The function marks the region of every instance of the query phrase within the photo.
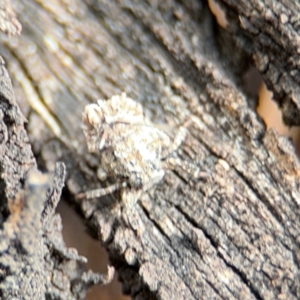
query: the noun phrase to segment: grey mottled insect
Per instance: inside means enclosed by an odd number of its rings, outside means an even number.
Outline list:
[[[146,122],[141,105],[122,93],[121,95],[117,95],[106,101],[100,100],[96,103],[87,105],[83,114],[83,119],[84,133],[86,138],[89,151],[100,154],[100,161],[101,171],[99,174],[103,181],[107,175],[116,178],[116,183],[106,188],[98,189],[85,192],[77,195],[77,198],[93,198],[102,196],[113,192],[120,189],[122,200],[128,204],[133,204],[138,200],[142,193],[150,188],[157,183],[163,178],[166,169],[173,169],[178,166],[190,173],[193,177],[197,177],[199,173],[199,169],[193,165],[185,161],[169,156],[172,152],[176,151],[186,136],[187,131],[185,126],[181,126],[173,140],[163,131],[159,129],[152,124]]]

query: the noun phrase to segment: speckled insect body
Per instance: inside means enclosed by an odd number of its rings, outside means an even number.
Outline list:
[[[122,199],[127,203],[133,203],[137,201],[143,191],[147,190],[162,179],[165,173],[165,169],[171,169],[178,165],[190,172],[198,173],[198,169],[192,166],[188,163],[182,163],[179,159],[167,157],[178,148],[186,136],[186,129],[184,126],[180,127],[174,141],[163,131],[152,125],[146,123],[141,105],[129,98],[124,93],[119,96],[114,96],[110,99],[106,101],[100,100],[96,103],[87,105],[83,114],[83,125],[89,151],[99,153],[101,167],[107,175],[116,178],[116,183],[110,187],[106,188],[89,191],[78,195],[78,198],[90,198],[99,197],[121,188]],[[103,180],[106,176],[101,176]]]

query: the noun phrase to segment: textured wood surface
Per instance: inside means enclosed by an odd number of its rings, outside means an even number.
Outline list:
[[[248,68],[251,57],[283,110],[284,118],[289,125],[298,124],[298,104],[297,66],[299,51],[296,14],[300,12],[297,4],[253,1],[222,1],[227,13],[229,33],[217,25],[205,1],[65,1],[17,1],[15,11],[23,29],[21,36],[3,39],[0,53],[5,59],[19,105],[28,122],[26,126],[31,144],[39,166],[53,171],[57,161],[64,162],[67,170],[66,196],[79,207],[92,234],[100,240],[108,251],[112,265],[117,269],[125,291],[134,299],[299,299],[299,234],[300,230],[299,205],[299,162],[290,141],[273,130],[267,130],[256,112],[253,100],[245,91],[242,78]],[[189,116],[193,121],[188,136],[177,153],[179,157],[195,164],[208,175],[204,179],[193,181],[183,171],[168,172],[162,181],[142,196],[134,215],[126,210],[117,193],[98,199],[76,202],[74,196],[79,192],[109,184],[99,182],[96,174],[99,158],[88,153],[81,127],[81,114],[85,105],[98,99],[106,99],[123,91],[142,104],[148,118],[155,123],[167,124],[174,131]],[[135,230],[125,222],[127,218],[144,224],[144,230]],[[62,294],[57,294],[58,299],[64,299]]]
[[[60,215],[55,214],[55,209],[60,199],[65,177],[65,166],[61,163],[56,164],[55,171],[53,175],[43,175],[36,170],[36,162],[32,152],[27,134],[24,125],[24,119],[16,103],[9,77],[2,60],[0,76],[0,96],[1,102],[0,127],[1,137],[0,150],[1,154],[0,161],[1,186],[0,235],[0,299],[75,299],[81,299],[85,297],[87,288],[91,285],[99,283],[105,283],[111,280],[113,270],[109,269],[108,276],[102,276],[91,271],[85,272],[81,266],[86,263],[86,258],[78,255],[76,249],[67,249],[63,241],[61,232],[62,228]]]
[[[234,33],[235,38],[242,47],[252,58],[255,65],[260,72],[269,89],[274,93],[274,99],[282,109],[283,118],[287,125],[292,126],[300,126],[300,120],[299,110],[300,106],[300,90],[299,86],[300,80],[299,64],[300,50],[300,21],[299,17],[300,5],[299,1],[275,1],[271,0],[259,1],[242,1],[222,0],[218,1],[225,10],[229,23],[228,30]]]

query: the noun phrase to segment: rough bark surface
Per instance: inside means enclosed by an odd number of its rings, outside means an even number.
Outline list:
[[[232,32],[239,44],[253,59],[255,65],[260,72],[269,89],[273,92],[274,99],[282,109],[283,119],[288,126],[300,126],[300,73],[299,69],[300,49],[300,19],[299,17],[300,5],[299,1],[290,1],[286,0],[275,1],[271,0],[259,1],[254,0],[249,1],[245,0],[240,1],[228,0],[217,0],[224,7],[228,20],[228,30]]]
[[[99,98],[107,99],[124,91],[132,98],[142,103],[148,117],[155,123],[165,123],[174,130],[189,116],[194,118],[188,136],[177,153],[180,158],[190,161],[207,173],[207,179],[193,181],[183,172],[168,172],[163,181],[143,195],[136,207],[137,215],[129,215],[121,201],[118,193],[98,199],[77,202],[91,231],[105,246],[123,284],[123,290],[134,299],[300,299],[299,266],[300,199],[299,190],[299,161],[289,140],[272,130],[266,131],[244,91],[241,78],[247,69],[246,62],[250,53],[278,102],[283,108],[284,118],[289,125],[297,124],[298,112],[298,77],[291,70],[297,70],[299,35],[293,26],[298,22],[291,17],[300,11],[296,4],[264,1],[222,1],[226,6],[233,36],[218,27],[205,1],[129,1],[36,1],[16,2],[15,9],[24,30],[18,38],[4,40],[0,52],[5,57],[20,107],[28,120],[27,129],[34,152],[40,165],[54,171],[56,161],[63,161],[67,168],[66,182],[70,201],[75,201],[74,194],[107,184],[98,182],[96,171],[100,159],[88,153],[81,128],[81,114],[85,105]],[[137,231],[126,225],[125,219],[138,217],[146,229]],[[251,18],[255,11],[260,12],[264,7],[269,10],[263,17]],[[270,25],[284,5],[284,13],[278,15],[281,26]],[[247,30],[255,27],[259,18],[259,30]],[[10,216],[5,206],[6,216]]]
[[[60,216],[54,212],[60,198],[65,178],[65,166],[61,163],[56,165],[54,176],[43,175],[36,170],[36,164],[24,125],[24,118],[15,100],[10,80],[1,58],[0,73],[0,133],[1,137],[0,154],[1,201],[0,228],[0,299],[84,299],[88,286],[99,283],[105,283],[111,280],[114,271],[110,267],[108,276],[99,275],[90,271],[85,272],[83,266],[87,261],[85,257],[79,256],[75,249],[67,249],[63,241],[61,232],[62,228]]]

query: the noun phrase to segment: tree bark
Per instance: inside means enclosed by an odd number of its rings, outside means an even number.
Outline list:
[[[38,166],[57,172],[56,162],[61,161],[66,165],[66,198],[79,207],[92,235],[98,238],[108,251],[111,263],[118,272],[125,293],[136,299],[300,299],[299,268],[299,234],[300,230],[299,205],[299,162],[291,142],[271,129],[267,131],[243,85],[242,77],[248,69],[250,56],[283,110],[283,119],[290,125],[298,124],[299,106],[298,75],[299,35],[297,15],[300,11],[295,3],[220,0],[226,10],[229,23],[228,31],[218,26],[205,1],[98,1],[34,1],[16,2],[15,12],[24,30],[19,37],[4,39],[0,52],[5,59],[19,106],[28,121],[26,128]],[[81,127],[81,114],[86,104],[101,99],[106,99],[125,91],[129,96],[142,104],[147,116],[154,123],[164,123],[174,130],[188,117],[193,120],[187,138],[175,155],[196,165],[207,175],[205,179],[192,180],[182,171],[167,172],[163,180],[143,195],[135,207],[137,214],[132,216],[125,208],[117,192],[99,199],[77,201],[75,197],[76,193],[107,185],[96,178],[99,157],[88,153]],[[10,200],[22,188],[26,172],[34,166],[32,161],[32,166],[21,162],[21,171],[10,189],[2,185],[2,218],[3,229],[13,212],[8,209]],[[49,299],[84,298],[84,292],[80,293],[74,288],[57,287],[55,291],[50,288],[51,282],[43,282]],[[125,222],[126,218],[138,218],[144,225],[144,231],[138,232]],[[76,279],[81,280],[81,291],[96,279],[85,280],[78,270]],[[10,130],[15,130],[15,124],[3,117],[3,121]],[[7,158],[14,162],[19,161],[15,156]],[[6,184],[12,179],[1,176]],[[65,275],[65,266],[58,268]],[[46,259],[47,255],[40,255],[39,259]],[[64,177],[59,175],[60,186]],[[0,284],[7,277],[1,276]]]
[[[260,3],[256,1],[243,1],[221,0],[219,2],[225,10],[229,22],[229,26],[228,30],[235,34],[235,38],[240,45],[252,58],[255,65],[258,69],[268,87],[273,93],[274,99],[282,109],[282,113],[283,119],[288,126],[300,126],[300,120],[299,110],[300,106],[300,90],[299,85],[300,81],[299,64],[300,51],[299,40],[300,25],[299,16],[300,6],[299,2],[279,1],[266,0]]]

